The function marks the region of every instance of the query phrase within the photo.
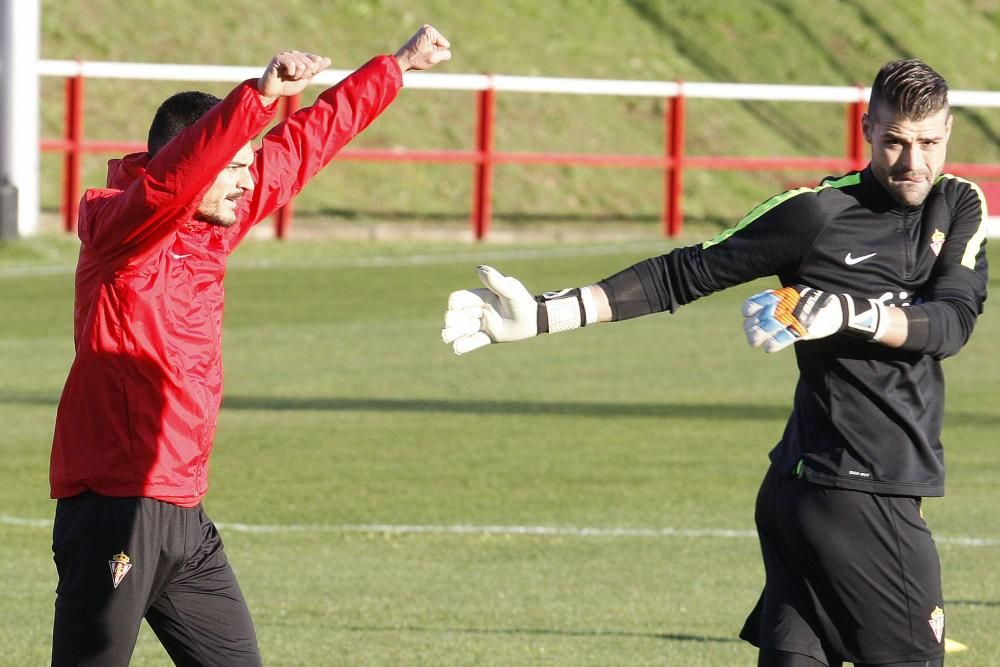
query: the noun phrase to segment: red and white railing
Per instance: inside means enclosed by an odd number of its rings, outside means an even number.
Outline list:
[[[861,124],[870,89],[854,87],[608,80],[487,75],[407,73],[404,84],[410,89],[460,90],[477,91],[476,122],[473,150],[376,149],[348,148],[341,152],[338,159],[398,162],[468,163],[474,167],[470,224],[475,239],[486,239],[490,231],[493,170],[497,164],[541,164],[617,168],[645,168],[663,171],[662,233],[676,238],[683,229],[683,178],[686,169],[705,169],[751,171],[795,169],[835,172],[861,168],[867,161]],[[495,150],[494,133],[496,94],[516,92],[588,95],[647,96],[665,98],[663,149],[659,155],[513,152]],[[752,157],[688,155],[685,151],[685,99],[709,99],[837,103],[845,106],[845,150],[843,156],[815,157]],[[84,81],[88,78],[107,78],[201,82],[239,82],[260,74],[257,68],[214,66],[40,60],[39,75],[65,77],[65,121],[63,137],[41,139],[41,150],[64,153],[62,213],[66,230],[75,229],[81,190],[81,158],[84,153],[107,153],[145,150],[145,142],[88,140],[83,137]],[[950,91],[951,106],[1000,107],[1000,92]],[[949,172],[971,178],[1000,179],[1000,164],[948,163]],[[288,233],[292,220],[291,204],[275,214],[275,232],[280,239]],[[312,83],[328,87],[351,73],[346,69],[322,72]],[[281,113],[286,116],[300,104],[298,98],[287,98]]]

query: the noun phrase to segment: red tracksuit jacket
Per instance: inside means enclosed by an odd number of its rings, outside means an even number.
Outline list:
[[[319,96],[315,104],[299,111],[265,135],[253,163],[254,191],[239,201],[236,224],[228,229],[192,219],[202,196],[241,147],[263,131],[273,118],[273,107],[263,108],[253,80],[240,85],[229,96],[150,159],[142,152],[109,164],[108,188],[87,190],[81,203],[79,228],[81,247],[76,276],[74,327],[76,353],[58,407],[50,466],[51,497],[64,498],[89,490],[103,495],[149,497],[187,507],[198,505],[207,490],[207,470],[222,392],[221,332],[224,296],[223,281],[227,257],[252,226],[292,198],[315,173],[392,102],[403,82],[396,59],[380,55]]]

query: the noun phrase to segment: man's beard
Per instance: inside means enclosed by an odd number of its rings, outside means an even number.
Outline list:
[[[895,179],[905,179],[905,174],[893,175],[887,184],[887,188],[895,200],[902,205],[912,207],[921,205],[929,195],[933,182],[930,173],[922,174],[926,179],[920,182],[914,182]]]
[[[231,227],[236,223],[236,219],[235,215],[227,218],[222,217],[216,214],[205,214],[199,213],[195,215],[195,219],[211,225],[223,227]]]
[[[228,197],[220,201],[218,205],[211,211],[198,210],[193,217],[198,220],[214,226],[227,227],[233,226],[236,222],[236,215],[235,211],[237,201],[243,196],[241,195]],[[224,214],[219,211],[230,202],[232,202],[232,211]]]

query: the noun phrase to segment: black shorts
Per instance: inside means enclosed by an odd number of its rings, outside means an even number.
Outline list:
[[[223,549],[221,538],[201,507],[185,508],[147,498],[116,498],[86,493],[58,501],[53,532],[53,553],[59,577],[53,633],[53,665],[128,666],[142,619],[146,619],[176,665],[262,665],[250,613]]]
[[[944,617],[939,558],[931,534],[920,514],[920,498],[879,495],[816,485],[771,467],[764,479],[757,500],[755,517],[763,555],[766,580],[760,599],[744,625],[740,637],[758,647],[806,655],[831,665],[842,661],[874,664],[934,660],[944,655]]]

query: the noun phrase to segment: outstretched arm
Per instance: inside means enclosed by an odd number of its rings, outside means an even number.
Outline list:
[[[451,295],[442,335],[459,355],[493,342],[509,342],[532,337],[542,333],[555,333],[602,322],[622,321],[655,313],[670,312],[701,297],[731,286],[776,273],[781,267],[795,263],[815,235],[818,225],[806,225],[801,221],[816,220],[814,198],[785,196],[772,199],[756,209],[733,229],[706,243],[676,248],[665,254],[641,261],[589,286],[532,296],[517,279],[504,276],[491,267],[479,267],[479,274],[486,288],[458,291]]]

